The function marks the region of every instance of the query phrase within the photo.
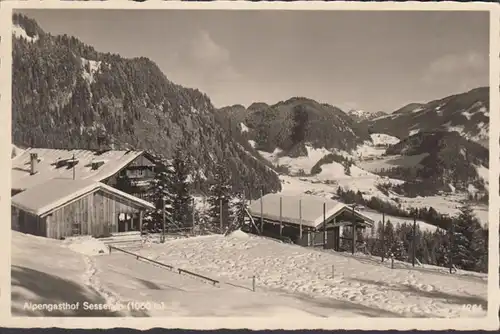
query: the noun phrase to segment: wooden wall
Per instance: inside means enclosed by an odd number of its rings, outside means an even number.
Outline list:
[[[155,167],[156,165],[153,161],[149,159],[143,154],[144,155],[142,155],[138,157],[129,164],[128,167]]]
[[[11,209],[11,229],[17,231],[24,233],[40,236],[46,237],[46,220],[37,216],[31,214],[22,210],[16,208],[12,206]]]
[[[91,235],[96,237],[118,232],[118,215],[121,213],[127,213],[131,214],[141,211],[138,206],[126,200],[103,191],[98,191],[87,195],[52,212],[47,218],[47,237],[59,239],[60,238],[75,235]]]

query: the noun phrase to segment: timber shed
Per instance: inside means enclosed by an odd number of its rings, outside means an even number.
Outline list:
[[[58,239],[77,235],[106,236],[112,233],[134,230],[142,231],[142,219],[144,211],[154,209],[154,205],[150,203],[121,191],[102,183],[91,180],[79,180],[56,178],[21,192],[12,197],[11,203],[12,209],[11,219],[12,229],[24,233]],[[125,216],[138,216],[137,220],[124,221],[119,218]]]
[[[251,203],[249,211],[255,224],[255,228],[259,229],[258,233],[265,235],[275,236],[279,238],[286,237],[291,239],[294,243],[304,246],[320,246],[331,249],[339,250],[340,240],[340,228],[345,227],[353,229],[360,229],[373,226],[374,221],[363,213],[343,203],[317,196],[309,195],[285,195],[270,193]],[[357,233],[352,233],[354,240]]]

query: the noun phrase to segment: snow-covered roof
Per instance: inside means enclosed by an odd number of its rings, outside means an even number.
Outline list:
[[[57,166],[57,162],[72,159],[73,155],[78,162],[74,167],[75,171],[75,179],[83,179],[97,181],[102,181],[118,172],[142,154],[142,151],[125,151],[111,150],[103,152],[99,152],[90,150],[71,150],[57,149],[35,148],[30,148],[25,150],[19,155],[12,159],[12,171],[11,169],[12,180],[11,189],[27,189],[55,178],[73,178],[73,168],[67,168],[70,166]],[[37,174],[30,175],[30,153],[38,153]],[[96,169],[93,169],[92,162],[105,162]]]
[[[293,223],[316,228],[323,224],[324,220],[323,213],[323,205],[326,204],[326,220],[328,221],[342,212],[346,210],[353,211],[352,208],[343,203],[317,196],[310,195],[294,196],[271,193],[264,196],[260,199],[253,201],[249,208],[249,213],[255,217],[261,217],[261,199],[262,201],[262,214],[263,218],[275,221],[279,221],[280,217],[280,197],[282,200],[282,212],[281,217],[283,222]],[[368,225],[373,225],[373,220],[369,217],[354,209],[354,214]],[[301,204],[301,210],[298,208]]]
[[[42,216],[48,213],[54,209],[71,201],[79,197],[98,190],[102,190],[115,195],[126,199],[140,206],[153,209],[155,208],[153,204],[114,188],[100,182],[97,182],[90,179],[78,180],[55,178],[26,190],[12,197],[11,203],[15,207],[35,215]]]

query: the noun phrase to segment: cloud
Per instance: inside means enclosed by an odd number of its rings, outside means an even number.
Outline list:
[[[190,43],[190,55],[194,60],[198,62],[202,62],[214,64],[219,64],[223,63],[228,62],[230,58],[229,51],[223,47],[217,44],[212,38],[208,32],[204,31],[200,31]]]
[[[469,78],[476,80],[479,78],[488,78],[489,72],[489,59],[487,54],[482,54],[475,51],[472,51],[460,54],[449,54],[432,61],[424,72],[423,81],[429,83],[438,81],[449,80],[449,79],[463,81]]]
[[[359,104],[355,102],[351,101],[347,101],[338,104],[338,107],[344,111],[357,110],[361,109],[360,108]]]
[[[225,48],[216,42],[207,31],[199,31],[197,35],[189,42],[187,53],[186,65],[191,67],[189,68],[195,71],[194,76],[196,74],[206,82],[210,82],[214,80],[221,81],[233,81],[239,78],[239,72],[232,66],[230,52]]]

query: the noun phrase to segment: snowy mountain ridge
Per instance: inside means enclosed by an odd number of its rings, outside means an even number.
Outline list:
[[[375,119],[380,117],[384,117],[388,114],[382,111],[372,112],[365,111],[360,109],[353,109],[347,112],[347,114],[351,117],[358,122],[366,121]]]
[[[401,139],[419,132],[432,131],[456,131],[462,136],[467,139],[488,147],[489,135],[488,131],[489,117],[489,87],[481,87],[467,92],[450,96],[423,104],[410,104],[392,113],[385,116],[376,118],[365,122],[370,128],[372,132],[389,134]]]

